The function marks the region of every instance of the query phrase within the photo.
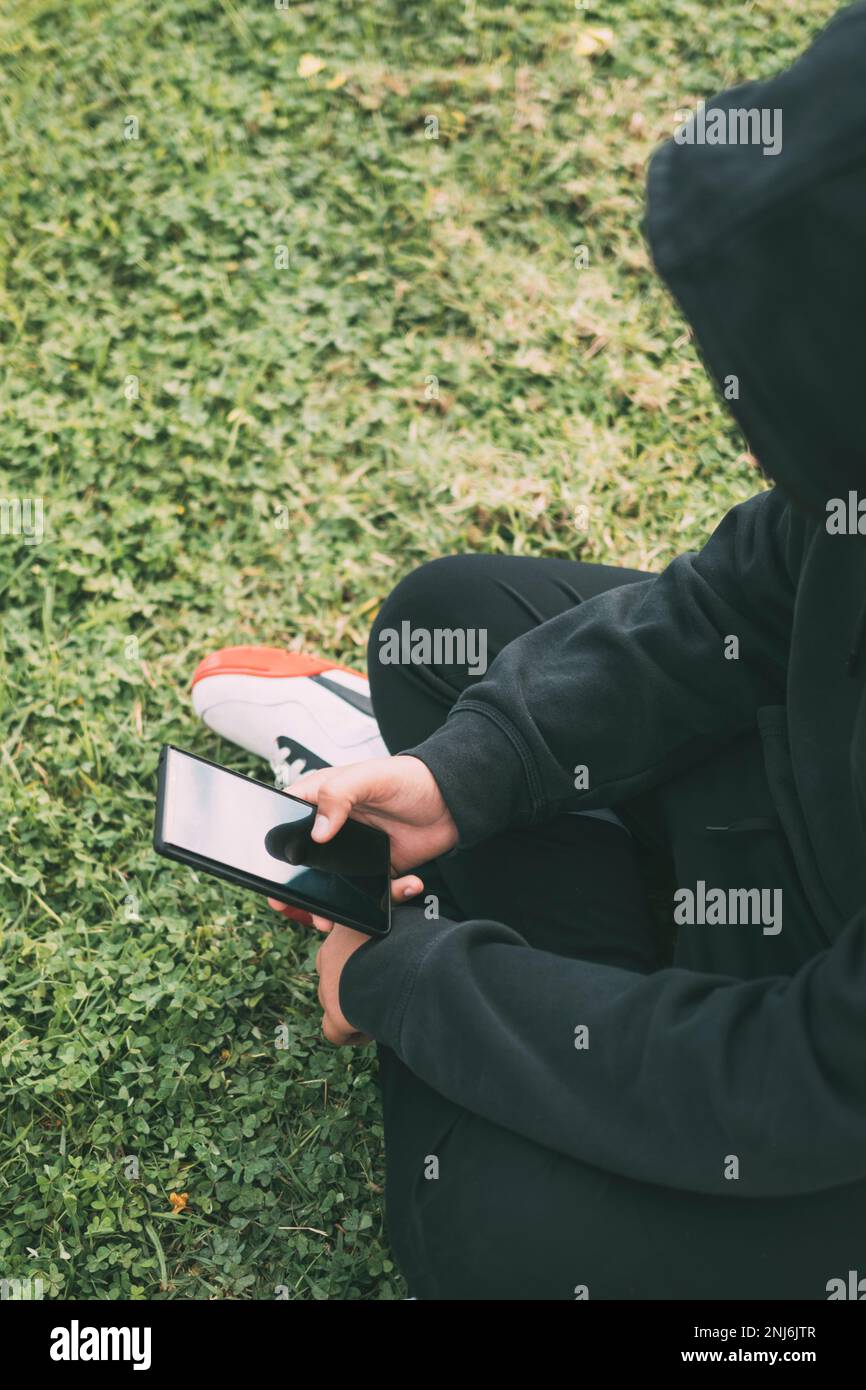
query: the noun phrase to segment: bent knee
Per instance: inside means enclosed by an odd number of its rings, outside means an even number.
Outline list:
[[[493,583],[489,577],[491,557],[482,555],[455,556],[428,561],[401,580],[386,600],[373,625],[368,645],[367,666],[373,705],[386,745],[392,749],[419,743],[443,723],[451,706],[469,682],[485,673],[488,662],[487,619],[491,610]]]
[[[383,605],[373,626],[371,644],[384,629],[399,628],[405,620],[414,628],[429,629],[452,626],[458,617],[463,618],[468,592],[467,585],[477,583],[489,557],[484,555],[461,555],[457,554],[427,561],[404,577],[393,589]]]

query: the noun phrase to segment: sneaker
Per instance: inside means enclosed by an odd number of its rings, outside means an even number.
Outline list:
[[[202,660],[192,679],[192,708],[210,729],[247,751],[269,760],[280,787],[289,787],[303,772],[388,754],[372,710],[368,680],[359,673],[326,659],[269,647],[236,647],[219,650]]]

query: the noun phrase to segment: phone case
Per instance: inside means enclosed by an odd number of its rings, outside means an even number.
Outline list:
[[[204,758],[172,745],[163,745],[160,754],[157,773],[157,793],[153,843],[155,851],[162,856],[197,869],[241,887],[252,890],[308,912],[321,912],[304,898],[285,887],[215,862],[169,844],[162,837],[161,830],[164,814],[165,784],[165,768],[168,751],[173,750],[242,780],[253,782],[273,793],[295,802],[304,801],[255,778],[248,778],[209,759]],[[386,931],[377,931],[364,923],[341,914],[334,914],[332,919],[372,937],[381,938],[391,931],[391,901],[389,892],[386,896],[387,927]],[[387,848],[387,878],[390,883],[390,844]]]

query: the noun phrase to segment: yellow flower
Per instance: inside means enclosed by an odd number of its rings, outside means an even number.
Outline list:
[[[610,28],[590,26],[581,31],[575,45],[575,51],[578,56],[594,56],[608,50],[614,42],[614,33]]]
[[[298,63],[297,72],[300,77],[305,79],[313,77],[323,70],[326,66],[326,61],[312,54],[307,53],[302,55]]]
[[[189,1198],[189,1193],[179,1193],[171,1192],[169,1195],[169,1201],[172,1207],[174,1214],[178,1214],[186,1208]]]

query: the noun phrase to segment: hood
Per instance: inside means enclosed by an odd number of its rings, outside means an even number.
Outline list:
[[[799,508],[826,519],[828,501],[855,490],[866,496],[866,180],[866,2],[842,10],[791,68],[768,80],[743,84],[700,104],[676,136],[655,152],[649,167],[645,231],[656,266],[692,326],[703,359],[760,464]]]

